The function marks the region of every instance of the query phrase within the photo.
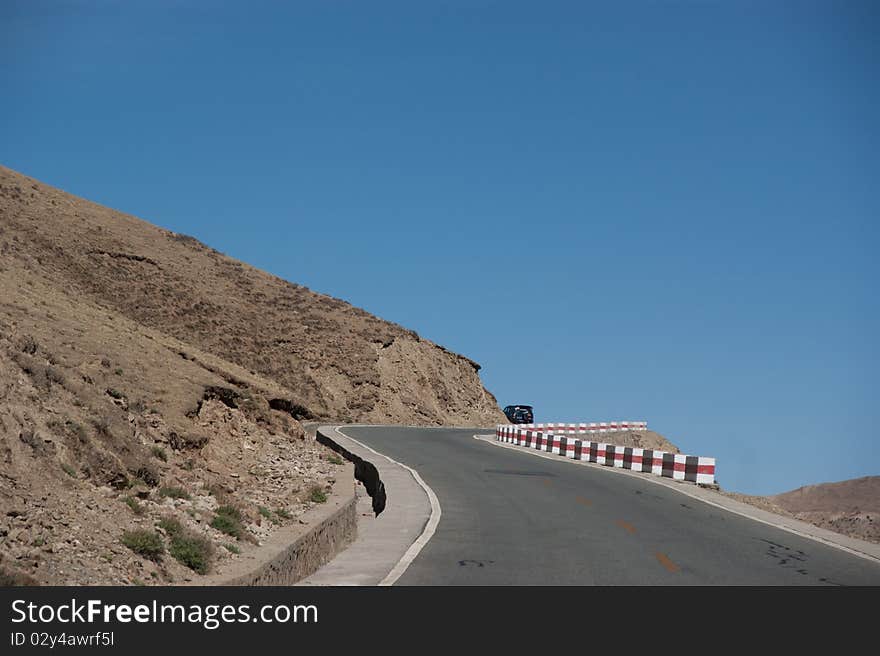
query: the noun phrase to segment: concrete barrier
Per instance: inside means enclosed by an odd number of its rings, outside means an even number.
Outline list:
[[[376,517],[385,509],[387,499],[385,488],[378,471],[374,464],[351,452],[339,444],[321,430],[316,429],[316,440],[320,443],[338,453],[355,465],[354,473],[356,480],[361,481],[372,500],[372,508]]]
[[[647,430],[647,422],[621,421],[616,422],[601,422],[570,424],[562,423],[518,424],[512,425],[522,429],[526,429],[537,431],[550,432],[554,434],[570,433],[575,434],[601,433],[610,432],[636,430]]]
[[[191,585],[247,586],[292,585],[312,574],[351,544],[357,536],[357,501],[353,472],[347,467],[338,475],[336,484],[324,504],[319,504],[300,517],[306,524],[296,522],[274,531],[261,546],[224,565],[221,570],[192,581]]]
[[[581,439],[577,436],[647,429],[647,422],[602,422],[587,424],[555,424],[497,425],[496,430],[496,440],[507,443],[543,451],[571,459],[637,471],[665,477],[707,485],[715,485],[715,458],[677,454],[654,450],[616,445],[611,443]]]

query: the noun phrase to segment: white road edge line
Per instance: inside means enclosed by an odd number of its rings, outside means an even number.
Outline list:
[[[425,483],[416,470],[395,460],[388,456],[377,451],[344,433],[341,426],[333,426],[334,430],[353,442],[373,453],[407,470],[426,493],[431,507],[431,514],[418,538],[414,541],[391,571],[378,583],[378,587],[391,586],[400,578],[420,552],[427,544],[435,532],[442,513],[438,498],[432,489]]]
[[[658,480],[647,476],[643,477],[623,469],[610,467],[593,463],[554,456],[494,440],[494,435],[486,434],[474,434],[473,438],[499,447],[510,448],[516,451],[560,462],[566,462],[578,465],[595,465],[600,470],[634,477],[680,493],[691,498],[739,516],[768,525],[846,552],[876,563],[880,560],[874,556],[831,541],[790,527],[753,516],[741,511],[730,508],[691,493],[686,487],[679,484],[672,485],[662,480]]]

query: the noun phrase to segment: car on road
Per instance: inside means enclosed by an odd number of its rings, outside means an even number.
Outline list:
[[[509,405],[504,408],[503,412],[511,423],[516,424],[529,424],[534,423],[533,407],[529,405]]]

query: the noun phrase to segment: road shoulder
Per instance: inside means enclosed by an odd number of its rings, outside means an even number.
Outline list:
[[[415,471],[369,448],[342,432],[348,427],[321,426],[320,430],[350,452],[372,463],[378,470],[387,495],[387,504],[384,511],[377,517],[373,515],[370,499],[360,484],[357,488],[358,498],[358,537],[350,546],[313,574],[297,584],[307,586],[369,586],[393,584],[428,540],[439,519],[439,503],[435,507],[436,498]]]

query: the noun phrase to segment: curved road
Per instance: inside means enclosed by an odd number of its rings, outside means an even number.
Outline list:
[[[577,466],[474,440],[474,430],[370,427],[344,427],[345,434],[417,470],[439,499],[443,512],[435,534],[398,581],[398,585],[650,585],[655,584],[790,585],[880,585],[880,564],[717,508],[643,479],[585,466]]]

